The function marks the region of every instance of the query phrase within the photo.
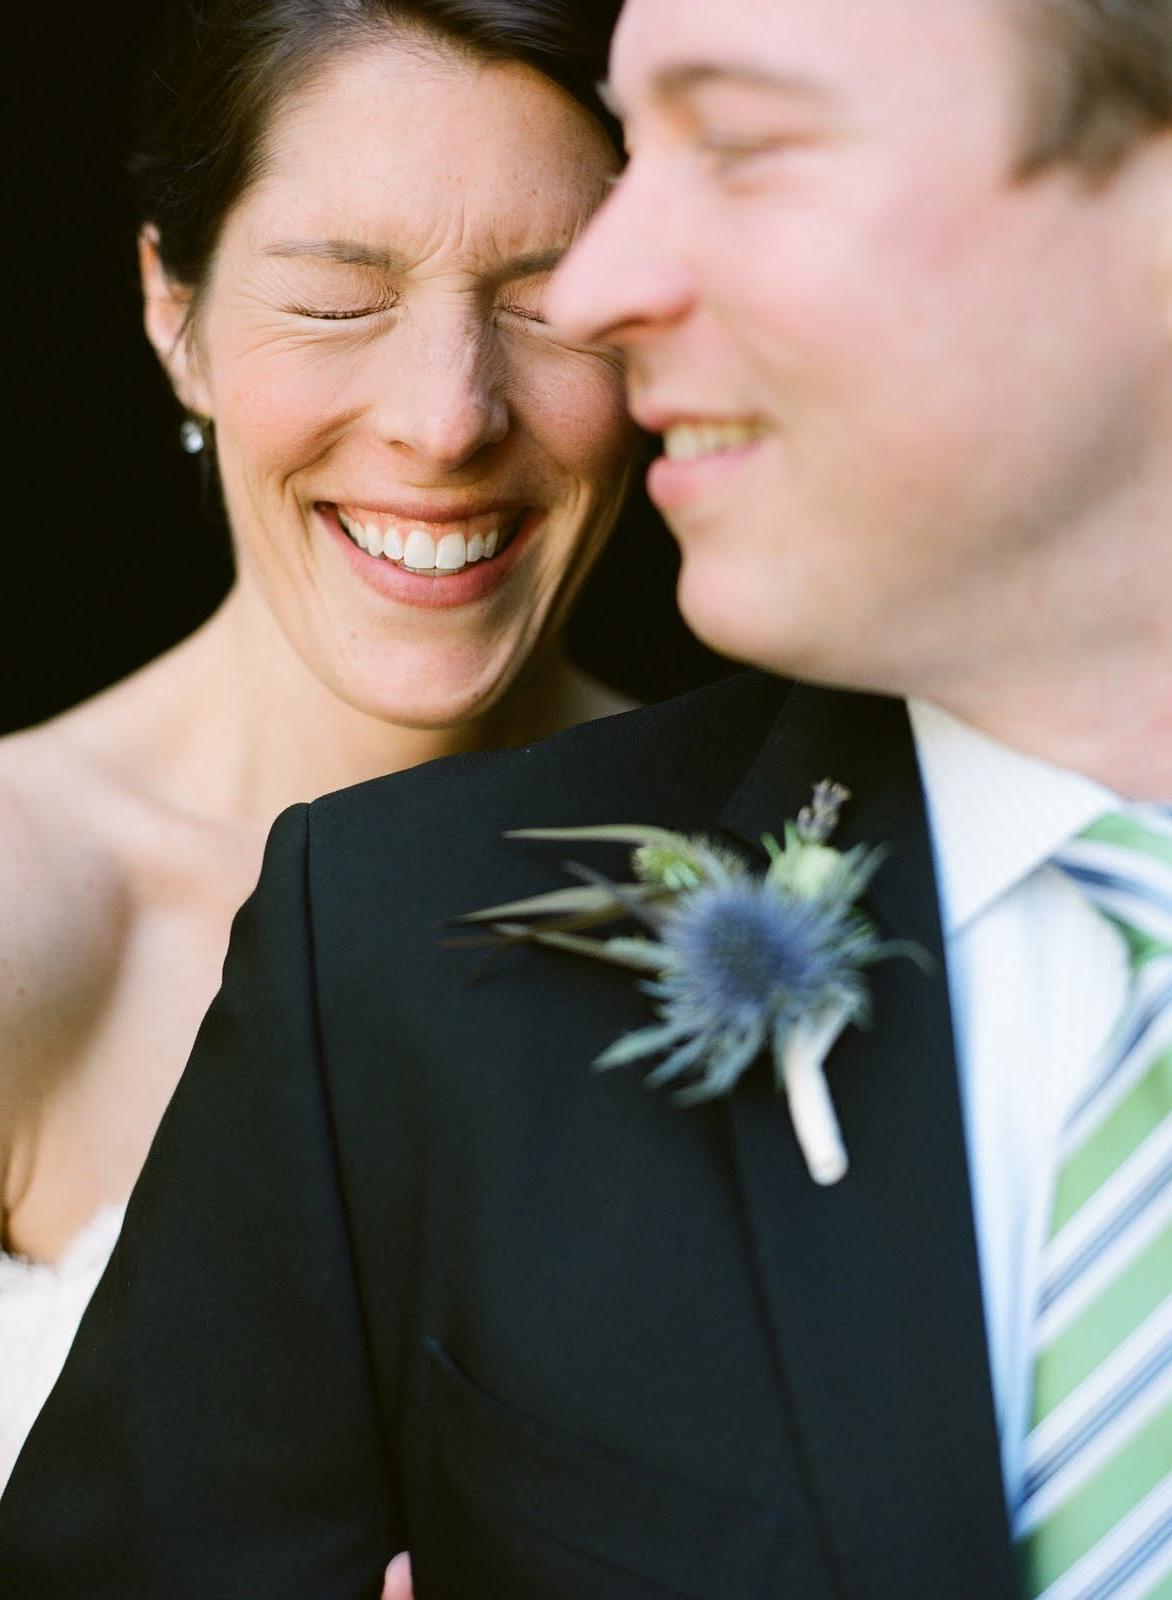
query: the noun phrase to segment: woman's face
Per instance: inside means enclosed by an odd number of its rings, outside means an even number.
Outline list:
[[[489,708],[554,628],[611,526],[627,479],[632,441],[615,354],[569,345],[554,335],[541,314],[547,278],[602,196],[617,159],[599,126],[569,97],[528,67],[472,62],[443,47],[421,42],[344,55],[276,116],[260,177],[228,218],[187,349],[183,397],[211,418],[242,583],[258,591],[306,666],[348,703],[392,721],[423,727],[461,722]]]

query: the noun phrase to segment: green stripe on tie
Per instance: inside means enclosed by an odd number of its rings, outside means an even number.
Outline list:
[[[1036,1374],[1033,1425],[1040,1423],[1060,1403],[1095,1371],[1163,1302],[1172,1284],[1172,1228],[1165,1227],[1115,1276],[1106,1282],[1102,1291],[1045,1350]]]
[[[1115,814],[1103,817],[1083,831],[1082,838],[1119,847],[1136,855],[1147,855],[1172,867],[1172,836],[1123,814]]]
[[[1115,926],[1127,944],[1129,962],[1133,972],[1137,972],[1150,960],[1154,957],[1168,954],[1172,947],[1162,940],[1156,938],[1138,927],[1115,920]]]
[[[1142,1329],[1141,1350],[1159,1351],[1172,1333],[1172,1224],[1164,1219],[1169,1194],[1162,1178],[1172,1149],[1172,1048],[1162,1047],[1167,1016],[1142,1034],[1125,1069],[1142,1075],[1109,1111],[1111,1088],[1080,1115],[1074,1110],[1061,1138],[1050,1232],[1039,1263],[1043,1291],[1035,1327],[1033,1417],[1026,1447],[1027,1471],[1014,1517],[1024,1596],[1039,1600],[1057,1584],[1069,1595],[1172,1600],[1172,1575],[1164,1576],[1165,1553],[1150,1551],[1136,1574],[1117,1576],[1172,1512],[1172,1399],[1167,1398],[1167,1374],[1158,1364],[1119,1358],[1109,1377],[1107,1368]],[[1052,858],[1127,942],[1132,984],[1119,1022],[1098,1063],[1099,1073],[1115,1069],[1119,1042],[1135,1029],[1145,1005],[1167,991],[1172,973],[1172,947],[1144,930],[1172,925],[1172,818],[1146,812],[1106,816]],[[1142,1504],[1134,1531],[1122,1532]],[[1146,968],[1145,1000],[1136,981]],[[1146,1159],[1126,1170],[1146,1144]]]
[[[1161,1119],[1162,1108],[1172,1100],[1172,1051],[1167,1051],[1154,1060],[1146,1074],[1093,1133],[1079,1150],[1068,1158],[1059,1180],[1050,1237],[1056,1236],[1105,1182],[1143,1143]]]
[[[1108,1459],[1094,1475],[1019,1546],[1022,1558],[1034,1586],[1033,1593],[1040,1593],[1086,1555],[1162,1481],[1169,1469],[1169,1440],[1172,1429],[1172,1401],[1129,1438],[1122,1450]]]

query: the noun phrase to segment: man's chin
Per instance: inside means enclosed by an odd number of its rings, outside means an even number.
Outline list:
[[[737,663],[781,677],[834,688],[865,689],[880,687],[871,683],[862,667],[792,631],[770,625],[770,619],[750,618],[745,613],[698,603],[688,605],[681,591],[680,610],[690,630],[709,648]]]
[[[688,628],[701,642],[720,655],[749,667],[754,667],[786,677],[796,676],[792,666],[792,654],[786,651],[781,641],[753,634],[724,617],[713,618],[704,614],[694,615],[685,606],[680,607]]]
[[[795,647],[795,641],[776,625],[776,618],[761,615],[760,590],[749,604],[719,580],[728,572],[705,561],[705,573],[689,558],[685,547],[683,566],[677,590],[678,604],[685,623],[702,643],[731,660],[785,676],[794,676],[793,662],[800,653]]]

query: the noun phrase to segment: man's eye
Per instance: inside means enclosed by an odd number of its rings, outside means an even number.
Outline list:
[[[784,150],[791,142],[779,136],[753,136],[707,135],[698,141],[701,154],[719,170],[730,169],[755,158],[778,153]]]

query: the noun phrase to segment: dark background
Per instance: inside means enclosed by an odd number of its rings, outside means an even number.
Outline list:
[[[211,612],[231,581],[227,536],[197,461],[185,456],[178,446],[179,414],[141,329],[134,243],[136,221],[121,173],[132,146],[137,65],[163,0],[103,0],[102,5],[43,2],[21,10],[7,39],[4,99],[12,124],[4,141],[4,267],[7,399],[2,437],[7,524],[0,574],[0,629],[4,644],[0,689],[0,733],[43,719],[121,677],[184,636]],[[726,669],[689,637],[674,607],[675,547],[650,507],[638,495],[580,607],[571,638],[576,659],[639,698],[662,698]]]

